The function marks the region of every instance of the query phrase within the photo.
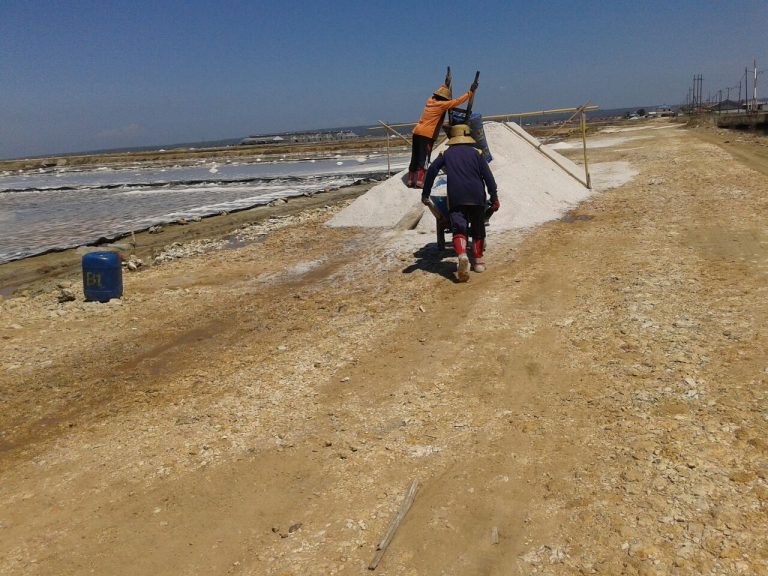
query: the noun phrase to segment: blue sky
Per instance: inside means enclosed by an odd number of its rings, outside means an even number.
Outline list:
[[[421,2],[404,0],[264,1],[134,0],[130,2],[3,0],[0,4],[0,158],[239,137],[255,133],[416,120],[427,96],[441,83],[446,64],[454,70],[454,93],[466,88],[478,68],[482,77],[474,108],[485,115],[577,105],[589,100],[606,108],[681,102],[695,73],[704,76],[704,94],[737,84],[745,66],[757,58],[759,67],[768,68],[768,4],[765,0],[583,1],[510,0]]]

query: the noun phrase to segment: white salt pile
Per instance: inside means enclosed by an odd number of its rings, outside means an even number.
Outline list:
[[[483,125],[493,160],[490,165],[498,186],[501,209],[493,217],[490,232],[530,227],[558,217],[591,193],[579,180],[584,178],[583,169],[564,157],[545,147],[544,151],[538,149],[539,143],[516,124],[489,122]],[[329,221],[328,225],[338,227],[380,227],[387,228],[402,227],[404,222],[419,232],[434,233],[434,216],[420,204],[420,190],[406,188],[405,182],[406,170],[374,187]],[[446,177],[441,174],[437,179],[432,191],[433,195],[445,195]]]

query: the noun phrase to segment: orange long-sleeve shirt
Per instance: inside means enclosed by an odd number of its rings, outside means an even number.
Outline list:
[[[461,104],[469,99],[471,95],[470,90],[463,95],[455,99],[446,101],[436,100],[431,96],[427,101],[423,112],[419,121],[413,130],[413,134],[433,138],[435,134],[438,124],[446,111]]]

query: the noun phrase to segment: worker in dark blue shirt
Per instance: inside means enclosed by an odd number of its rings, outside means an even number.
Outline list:
[[[497,192],[497,186],[489,166],[481,151],[475,147],[476,142],[470,135],[470,128],[466,125],[460,124],[451,127],[448,148],[430,165],[425,178],[422,194],[422,203],[428,204],[432,186],[439,171],[443,168],[447,176],[447,192],[450,222],[453,236],[453,245],[458,257],[458,280],[465,283],[469,278],[470,263],[467,253],[468,230],[471,230],[475,272],[485,272],[484,253],[485,231],[486,187],[490,198],[492,211],[497,211],[500,205]]]

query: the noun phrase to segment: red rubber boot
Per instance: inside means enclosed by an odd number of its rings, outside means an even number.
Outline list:
[[[469,272],[470,266],[469,259],[466,253],[467,237],[462,234],[454,234],[453,239],[453,245],[458,257],[458,267],[457,274],[459,282],[465,282],[469,280]]]
[[[414,171],[410,171],[408,172],[407,181],[407,187],[411,188],[415,188],[416,178],[416,172]]]
[[[426,172],[424,168],[420,168],[419,170],[418,168],[416,183],[415,187],[418,189],[423,189],[424,182],[425,176],[425,172]]]
[[[475,272],[480,273],[484,272],[486,269],[483,256],[484,252],[484,239],[475,239],[473,242],[474,270]]]

